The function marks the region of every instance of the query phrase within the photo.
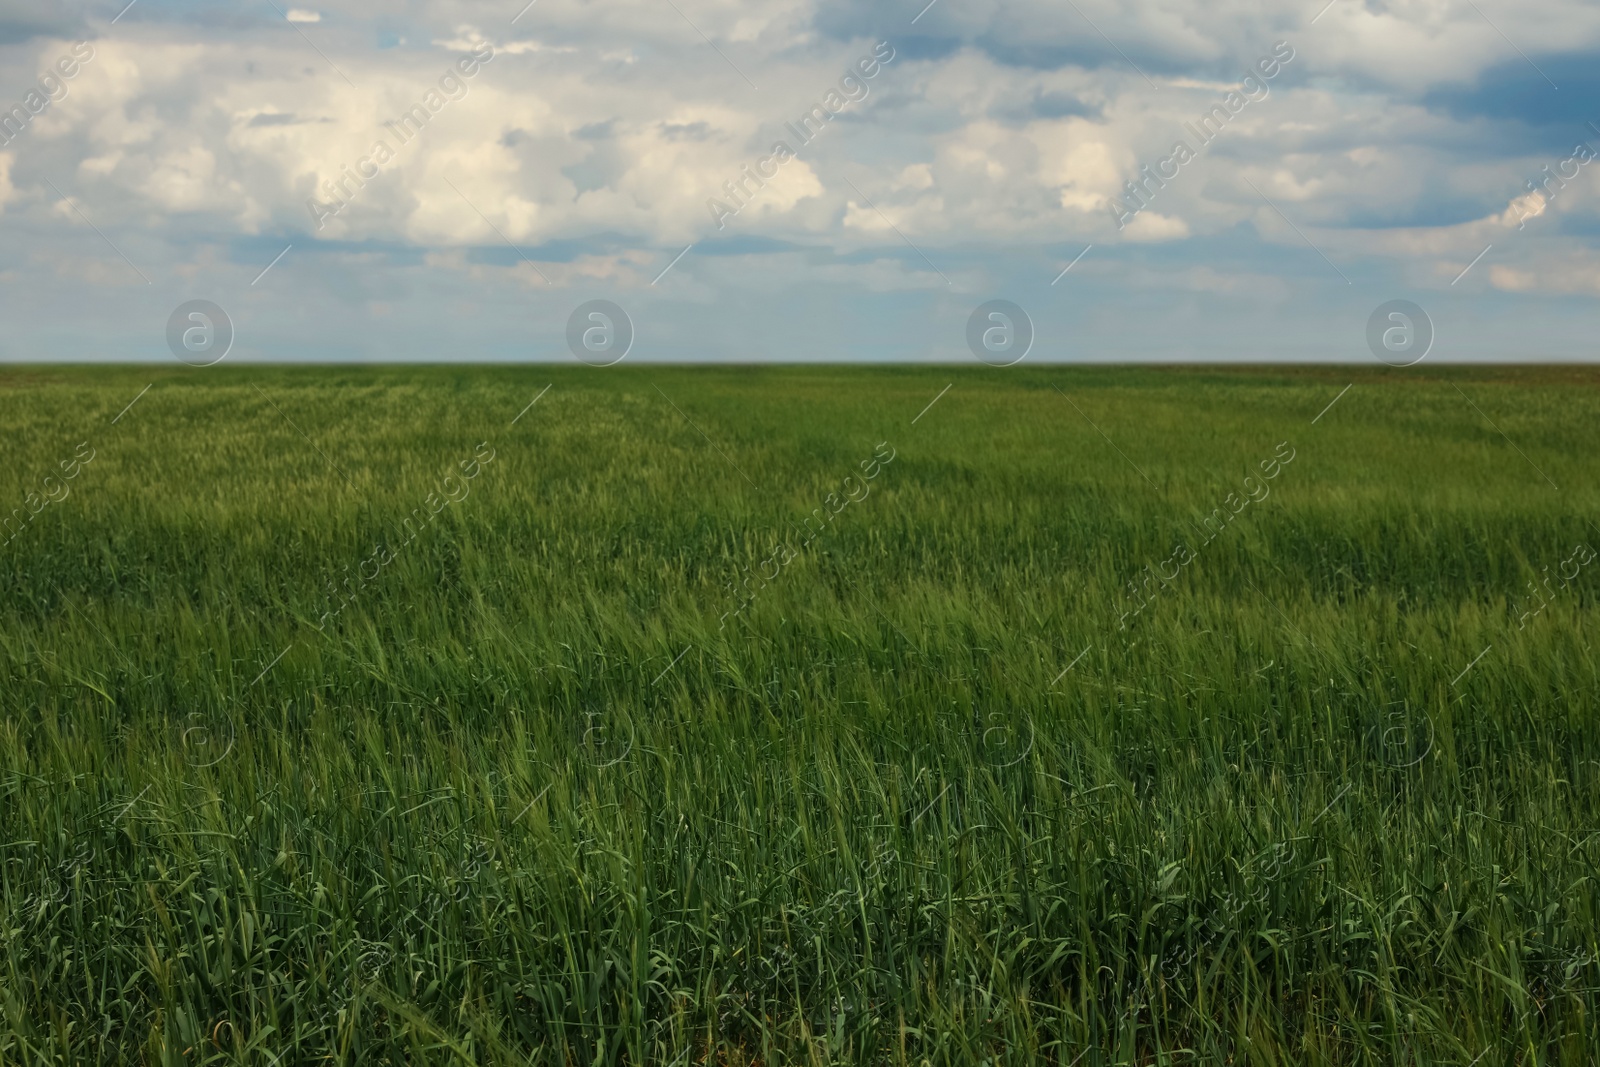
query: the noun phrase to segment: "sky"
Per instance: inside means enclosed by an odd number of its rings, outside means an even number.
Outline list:
[[[976,361],[972,323],[1014,325],[978,309],[1005,300],[1027,316],[1028,362],[1372,361],[1370,321],[1394,300],[1422,309],[1432,327],[1428,361],[1566,361],[1600,356],[1600,6],[1589,0],[1299,0],[1265,5],[1241,0],[768,0],[402,0],[0,1],[0,361],[173,361],[192,300],[221,307],[232,330],[229,361],[575,361],[576,344],[598,299],[626,314],[629,362]]]

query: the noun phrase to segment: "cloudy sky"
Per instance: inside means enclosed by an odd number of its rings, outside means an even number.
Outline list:
[[[198,298],[224,307],[237,329],[230,360],[567,360],[567,320],[581,303],[604,298],[625,308],[635,328],[630,360],[973,360],[964,337],[974,307],[996,297],[1022,306],[1036,327],[1030,360],[1367,360],[1367,318],[1386,300],[1413,300],[1435,323],[1434,360],[1595,358],[1600,352],[1600,164],[1600,6],[1586,0],[1312,0],[1265,4],[1232,0],[816,0],[399,0],[381,5],[344,0],[0,0],[0,109],[12,113],[0,151],[0,360],[170,360],[165,331],[175,307]],[[803,142],[797,131],[808,112],[819,131]]]

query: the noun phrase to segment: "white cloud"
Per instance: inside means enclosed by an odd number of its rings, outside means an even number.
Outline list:
[[[1600,296],[1600,256],[1590,249],[1568,249],[1558,255],[1531,260],[1520,266],[1501,264],[1492,266],[1487,274],[1493,288],[1506,292]]]
[[[810,0],[790,0],[757,19],[720,0],[684,4],[684,11],[735,62],[768,84],[758,95],[672,12],[630,2],[611,12],[547,0],[497,53],[411,144],[317,236],[437,245],[497,239],[443,180],[449,177],[513,240],[536,243],[612,231],[651,244],[683,243],[716,232],[705,205],[778,137],[872,42],[818,38]],[[865,238],[898,241],[883,216],[917,242],[1087,241],[1108,236],[1107,204],[1141,165],[1162,158],[1194,114],[1234,82],[1210,75],[1164,77],[1157,93],[1120,61],[1099,69],[1006,65],[974,47],[936,59],[894,58],[845,112],[729,224],[729,231],[853,249]],[[382,51],[332,33],[318,43],[360,88],[352,88],[291,34],[193,44],[155,24],[99,44],[100,56],[51,116],[50,138],[110,212],[141,222],[160,214],[203,213],[240,233],[313,228],[305,200],[366,155],[388,122],[419,101],[458,60],[486,42],[485,30],[435,4],[448,31],[416,34],[435,49]],[[1457,198],[1517,192],[1505,171],[1468,171],[1426,143],[1444,119],[1372,88],[1354,94],[1285,77],[1164,190],[1124,238],[1171,242],[1232,227],[1260,206],[1232,173],[1242,168],[1306,227],[1351,216],[1399,212],[1443,182]],[[1225,30],[1245,52],[1267,49],[1274,34],[1242,0],[1228,0],[1214,22],[1140,2],[1128,17],[1129,40],[1221,59]],[[1339,8],[1331,10],[1288,70],[1298,78],[1366,25],[1352,4],[1349,20],[1327,35]],[[1468,32],[1445,8],[1424,4],[1390,13],[1424,35]],[[626,15],[640,47],[602,56],[612,19]],[[1039,20],[1033,40],[1049,40],[1063,21],[1027,4]],[[335,26],[361,15],[352,4],[335,4]],[[993,10],[990,25],[1003,35],[1022,31]],[[1081,112],[1052,118],[1034,112],[1046,105]],[[843,180],[847,175],[878,206],[874,211]]]
[[[1309,256],[1302,239],[1243,182],[1247,176],[1345,271],[1380,262],[1442,287],[1489,242],[1526,241],[1529,259],[1481,264],[1470,280],[1509,293],[1587,284],[1546,278],[1531,258],[1593,194],[1580,182],[1547,210],[1522,187],[1549,159],[1510,158],[1481,118],[1456,116],[1422,96],[1521,59],[1469,8],[1444,0],[1338,1],[1320,21],[1240,0],[1211,4],[1082,0],[1084,12],[1156,79],[1155,91],[1122,57],[1099,49],[1079,18],[1052,2],[934,6],[916,28],[957,46],[927,49],[887,31],[899,51],[836,120],[718,230],[706,205],[755,162],[873,45],[880,18],[807,0],[780,0],[757,11],[729,0],[679,0],[683,14],[647,0],[542,0],[512,27],[462,0],[426,0],[384,26],[384,34],[430,45],[375,49],[372,13],[352,0],[290,10],[353,87],[288,27],[250,35],[150,19],[125,21],[96,44],[97,56],[3,162],[0,202],[7,224],[75,225],[42,180],[57,177],[114,237],[121,227],[184,247],[199,233],[219,242],[280,233],[303,249],[334,240],[420,248],[434,269],[518,287],[545,285],[528,264],[482,265],[462,250],[516,242],[557,285],[649,285],[661,251],[712,238],[758,238],[819,254],[765,253],[772,262],[832,283],[855,271],[872,292],[946,283],[938,274],[900,266],[904,235],[959,283],[979,285],[1020,248],[1060,265],[1082,248],[1140,245],[1139,256],[1196,257],[1218,235],[1249,232],[1275,248]],[[1299,52],[1292,64],[1119,233],[1105,207],[1141,169],[1168,155],[1185,125],[1238,83],[1232,71],[1284,38]],[[1533,56],[1600,43],[1600,9],[1570,0],[1532,0],[1515,36]],[[423,99],[455,65],[488,43],[496,53],[406,146],[383,125]],[[384,139],[396,155],[320,232],[306,204]],[[1261,288],[1233,264],[1190,274],[1187,260],[1139,283],[1241,298]],[[672,283],[687,292],[697,276],[756,286],[755,257],[725,257]],[[36,68],[64,51],[58,40],[0,49],[8,67]],[[555,255],[547,244],[582,245],[602,235],[611,245]],[[100,270],[74,261],[72,276],[87,279]],[[831,251],[851,260],[822,267]],[[1588,277],[1576,263],[1562,277]]]
[[[1181,218],[1170,217],[1148,210],[1140,213],[1126,228],[1124,234],[1128,240],[1138,242],[1156,242],[1176,240],[1189,237],[1191,233],[1189,225]]]

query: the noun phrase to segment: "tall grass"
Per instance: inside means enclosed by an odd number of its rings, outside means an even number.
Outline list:
[[[0,375],[0,502],[11,508],[87,441],[95,455],[0,553],[0,1063],[272,1063],[1587,1064],[1600,1053],[1600,742],[1593,616],[1600,566],[1555,579],[1595,528],[1600,374],[1588,370],[898,369],[219,369],[9,370]],[[1284,441],[1296,456],[1209,544],[1198,529]],[[1126,591],[1183,541],[1194,559],[1132,616]],[[485,442],[495,456],[423,527],[429,495]],[[803,548],[806,518],[851,476],[870,488]],[[783,543],[794,555],[747,604],[728,589]],[[866,484],[860,468],[885,441],[895,456]]]

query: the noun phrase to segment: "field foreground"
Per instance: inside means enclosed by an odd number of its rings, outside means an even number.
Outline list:
[[[1600,694],[1591,644],[1599,576],[1600,369],[579,368],[218,368],[0,370],[0,567],[0,1063],[1101,1064],[1588,1064],[1600,1057]]]

